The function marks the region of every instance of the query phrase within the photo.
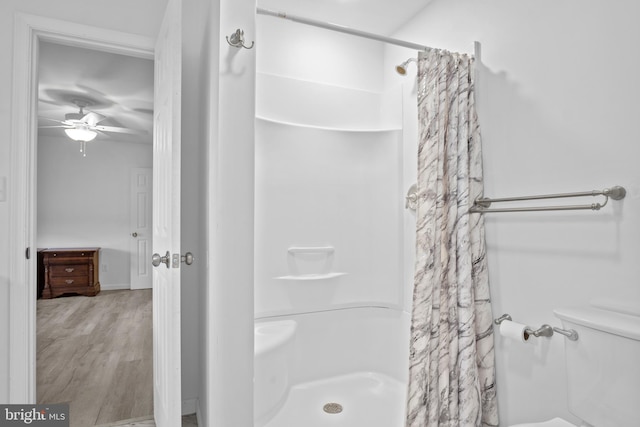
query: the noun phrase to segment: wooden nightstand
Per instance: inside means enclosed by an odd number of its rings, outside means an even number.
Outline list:
[[[86,248],[48,248],[41,251],[42,259],[42,264],[44,268],[44,288],[42,292],[42,298],[53,298],[65,294],[76,294],[88,296],[94,296],[100,291],[99,274],[99,254],[100,248],[94,247]]]

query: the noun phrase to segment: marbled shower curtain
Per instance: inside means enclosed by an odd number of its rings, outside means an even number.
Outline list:
[[[423,427],[498,426],[498,416],[496,396],[492,316],[485,251],[483,218],[481,214],[469,214],[470,203],[483,192],[481,143],[474,98],[474,59],[468,56],[437,50],[419,53],[418,64],[418,96],[419,126],[416,266],[412,316],[409,382],[406,427]]]

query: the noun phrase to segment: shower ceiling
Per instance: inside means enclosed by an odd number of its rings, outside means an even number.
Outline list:
[[[290,14],[341,25],[386,36],[391,36],[422,9],[428,5],[432,0],[305,0],[258,0],[258,7],[280,12],[286,12]]]

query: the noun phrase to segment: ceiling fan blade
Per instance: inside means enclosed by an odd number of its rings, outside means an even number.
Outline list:
[[[40,126],[37,128],[41,129],[58,128],[63,128],[67,129],[72,128],[71,126],[61,125],[53,125],[49,126]]]
[[[64,122],[60,120],[50,118],[46,117],[39,116],[38,118],[43,120],[47,120],[55,122],[64,124]]]
[[[56,107],[58,107],[60,106],[60,102],[54,100],[50,100],[41,98],[39,98],[38,101],[40,103],[52,105]]]
[[[122,133],[142,135],[148,134],[148,132],[143,130],[137,130],[124,128],[120,127],[106,126],[97,125],[99,126],[93,126],[92,128],[96,130],[107,132],[111,132]]]

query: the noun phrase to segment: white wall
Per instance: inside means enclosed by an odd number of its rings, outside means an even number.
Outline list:
[[[257,71],[261,73],[336,85],[354,89],[381,91],[383,81],[380,69],[383,59],[383,45],[378,42],[308,26],[265,15],[256,15],[257,33]]]
[[[57,247],[100,247],[100,281],[102,289],[115,288],[128,288],[130,284],[130,243],[131,239],[130,214],[130,172],[132,168],[152,167],[151,148],[149,144],[126,143],[99,139],[88,144],[86,158],[79,151],[79,143],[70,141],[67,137],[40,137],[38,143],[38,203],[37,244],[38,248]]]
[[[205,325],[203,343],[205,360],[204,383],[202,395],[203,425],[222,426],[251,426],[253,422],[253,255],[255,68],[256,49],[240,49],[229,46],[225,39],[238,29],[242,29],[249,44],[256,39],[255,22],[255,0],[224,0],[219,2],[212,2],[209,17],[208,40],[204,45],[207,49],[202,60],[207,63],[207,80],[202,89],[208,98],[206,113],[207,169],[205,200],[207,208],[207,228],[201,235],[207,242],[207,285],[205,290],[206,310],[202,318]]]
[[[202,315],[209,308],[201,306],[207,287],[205,279],[207,265],[205,232],[206,228],[206,196],[207,152],[208,146],[206,137],[208,96],[207,85],[209,76],[206,68],[209,51],[208,46],[209,6],[210,0],[183,0],[182,24],[183,28],[182,110],[181,191],[181,251],[183,255],[187,252],[192,252],[196,261],[190,266],[181,264],[181,294],[182,384],[183,414],[193,413],[203,400],[202,385],[206,383],[204,379],[202,365],[206,363],[203,343],[206,338]]]
[[[213,353],[217,348],[215,340],[211,339],[212,328],[211,324],[212,316],[209,309],[211,302],[211,283],[212,275],[209,267],[210,263],[211,215],[211,191],[213,183],[211,179],[211,152],[215,149],[217,138],[215,132],[217,128],[218,100],[218,92],[217,77],[213,74],[219,70],[219,53],[220,9],[210,4],[208,8],[198,11],[199,16],[203,17],[206,22],[203,27],[203,41],[200,46],[201,52],[201,69],[202,73],[200,85],[201,92],[206,94],[205,98],[200,105],[200,110],[203,116],[210,118],[199,121],[202,132],[201,136],[205,142],[201,159],[205,164],[202,175],[202,179],[204,187],[202,201],[204,205],[205,223],[202,231],[206,238],[202,240],[204,244],[202,251],[206,266],[203,275],[204,282],[208,285],[203,288],[200,296],[198,321],[199,327],[200,347],[199,372],[202,379],[199,385],[199,391],[198,424],[211,425],[215,415],[211,413],[210,406],[215,394],[211,388],[211,378],[215,370],[211,363]]]
[[[478,111],[483,138],[486,196],[500,196],[582,191],[622,184],[629,193],[622,202],[613,201],[600,212],[493,214],[486,215],[488,255],[494,314],[510,313],[516,321],[533,325],[561,323],[551,314],[554,307],[586,303],[601,296],[636,301],[640,300],[639,274],[640,234],[640,169],[637,165],[640,154],[636,133],[640,84],[631,71],[640,65],[637,43],[640,33],[636,20],[640,7],[636,1],[625,0],[612,3],[598,0],[553,2],[493,0],[481,2],[466,0],[436,0],[394,36],[439,48],[472,53],[474,40],[482,44],[477,77]],[[520,345],[496,336],[496,349],[499,405],[502,425],[560,416],[576,421],[567,411],[564,362],[564,338],[538,339],[532,344]],[[391,48],[387,50],[387,67],[407,58],[405,53]]]

